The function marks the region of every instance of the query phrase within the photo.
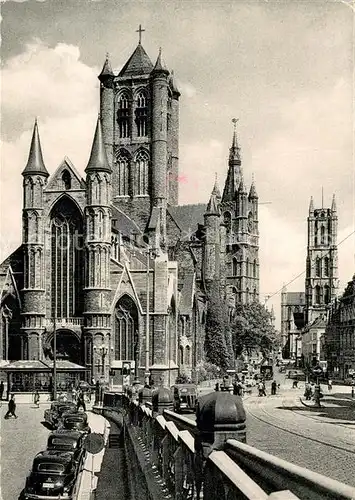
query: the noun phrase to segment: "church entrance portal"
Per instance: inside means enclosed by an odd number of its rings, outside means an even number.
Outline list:
[[[71,362],[80,365],[84,365],[83,360],[81,343],[76,335],[72,331],[68,330],[57,330],[56,335],[56,346],[57,360],[63,360]],[[54,346],[54,336],[51,337],[50,343],[50,347],[45,354],[50,360],[53,360]]]

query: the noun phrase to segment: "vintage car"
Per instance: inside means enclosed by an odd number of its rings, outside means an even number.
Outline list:
[[[73,457],[72,453],[68,453],[51,450],[47,450],[41,452],[36,455],[33,461],[33,465],[29,475],[26,480],[26,484],[22,494],[23,500],[37,499],[56,500],[60,499],[71,500],[73,497],[73,493],[78,471],[78,466]]]
[[[83,412],[79,412],[73,413],[66,412],[66,413],[62,415],[61,419],[59,420],[58,427],[60,429],[75,430],[82,433],[90,433],[91,431],[90,427],[88,424],[88,419],[87,414]]]
[[[80,468],[83,463],[86,453],[83,447],[85,436],[83,433],[75,430],[68,430],[63,428],[56,430],[49,435],[47,443],[47,450],[53,450],[70,453],[72,454],[74,459],[77,463]]]
[[[171,387],[173,402],[173,407],[174,411],[178,413],[183,411],[188,412],[195,412],[197,400],[197,386],[194,384],[177,384]]]
[[[75,403],[68,402],[62,403],[64,402],[53,402],[50,408],[44,411],[44,420],[51,426],[55,428],[58,424],[58,422],[62,414],[67,411],[75,411],[76,407]]]

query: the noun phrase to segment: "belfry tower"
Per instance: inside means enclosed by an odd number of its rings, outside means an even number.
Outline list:
[[[337,239],[337,212],[335,195],[333,195],[332,203],[330,208],[324,208],[322,203],[322,208],[315,208],[313,198],[311,197],[309,208],[308,225],[308,238],[306,268],[306,279],[305,283],[306,301],[307,323],[311,323],[319,316],[325,313],[328,304],[335,298],[338,285],[338,262]]]
[[[137,223],[142,231],[148,230],[157,233],[162,246],[166,245],[166,209],[168,205],[176,205],[178,200],[179,99],[180,94],[176,87],[172,73],[165,67],[160,50],[154,67],[141,42],[142,27],[139,27],[139,43],[131,56],[118,74],[114,73],[107,55],[100,77],[100,113],[102,120],[103,136],[109,163],[112,169],[113,203],[119,209],[129,214]]]
[[[45,226],[43,214],[44,210],[43,199],[43,192],[49,175],[44,164],[39,136],[38,127],[36,119],[34,127],[27,165],[22,173],[23,177],[23,236],[22,240],[24,253],[24,286],[22,292],[22,350],[23,358],[31,360],[40,359],[42,355],[42,338],[45,328],[44,324],[46,309],[44,281],[45,277],[44,268],[44,256]]]
[[[234,130],[228,165],[228,172],[220,205],[220,209],[226,229],[226,249],[225,262],[227,293],[230,303],[247,303],[259,299],[259,260],[258,199],[254,179],[248,192],[244,183],[240,149],[237,138],[236,127],[237,120],[233,119]]]

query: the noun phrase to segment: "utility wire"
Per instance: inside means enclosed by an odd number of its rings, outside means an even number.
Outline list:
[[[303,271],[289,281],[289,282],[282,286],[283,287],[272,294],[271,293],[265,301],[266,304],[272,297],[273,297],[281,292],[282,292],[283,288],[288,286],[291,284],[307,272],[304,269]],[[355,233],[355,229],[336,245],[337,248]],[[324,255],[323,255],[321,259],[322,259],[330,255],[331,250],[327,250],[329,251]],[[314,263],[311,267],[311,269],[313,269],[316,263]]]

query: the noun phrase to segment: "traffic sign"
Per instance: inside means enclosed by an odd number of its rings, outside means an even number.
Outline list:
[[[313,370],[312,369],[314,375],[319,376],[322,374],[323,374],[323,369],[320,367],[314,367]]]
[[[83,445],[84,448],[88,453],[95,454],[99,453],[104,447],[104,440],[102,435],[97,433],[90,433],[86,438]]]

